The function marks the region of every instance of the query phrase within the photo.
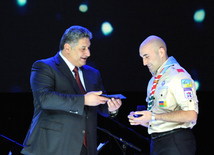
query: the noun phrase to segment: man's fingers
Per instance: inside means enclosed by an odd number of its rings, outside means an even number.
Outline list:
[[[130,124],[133,125],[140,125],[140,123],[135,121],[131,119],[129,119]]]
[[[140,123],[139,122],[136,122],[132,123],[129,124],[133,125],[140,125]]]
[[[142,111],[137,111],[133,113],[135,114],[133,115],[138,114],[140,114],[141,115],[145,113]]]
[[[113,98],[109,99],[107,103],[108,105],[109,111],[114,111],[118,109],[122,104],[122,101],[119,99],[118,99]]]
[[[106,103],[109,99],[105,97],[101,96],[99,96],[100,101],[105,102]]]
[[[96,91],[92,92],[92,93],[97,96],[98,102],[98,103],[105,104],[108,100],[108,98],[101,96],[100,96],[102,93],[102,91]]]
[[[109,99],[107,103],[109,107],[116,107],[116,105]]]
[[[102,93],[102,91],[93,91],[92,93],[96,95],[101,95]]]
[[[91,92],[87,92],[89,93],[85,94],[85,105],[94,106],[96,106],[100,104],[105,104],[108,100],[108,98],[101,96],[100,96],[102,93],[102,91],[93,91]]]
[[[109,106],[113,107],[117,108],[115,107],[120,107],[122,103],[120,99],[116,99],[113,98],[109,99],[107,103],[108,103]]]
[[[131,114],[128,115],[128,118],[135,118],[133,117],[134,113],[133,111],[129,113]]]
[[[105,97],[101,96],[98,96],[98,102],[101,104],[105,104],[109,99]]]

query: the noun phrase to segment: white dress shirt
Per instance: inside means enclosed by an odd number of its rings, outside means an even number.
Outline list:
[[[65,62],[69,68],[72,73],[75,79],[75,74],[73,70],[75,67],[72,63],[70,63],[62,54],[60,50],[59,54],[61,57]],[[78,71],[81,82],[86,92],[87,92],[84,81],[83,74],[83,73],[80,67],[78,67]]]

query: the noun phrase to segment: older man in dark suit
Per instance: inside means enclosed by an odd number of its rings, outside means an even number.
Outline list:
[[[80,26],[72,26],[66,30],[62,37],[60,44],[60,51],[53,57],[46,59],[37,61],[33,64],[31,76],[30,80],[34,98],[34,114],[31,125],[24,142],[24,147],[22,151],[23,154],[32,155],[93,155],[97,154],[96,148],[97,146],[96,139],[97,117],[97,111],[102,115],[108,117],[117,114],[118,110],[122,103],[120,99],[109,99],[100,95],[104,92],[99,71],[91,67],[86,65],[87,58],[90,56],[90,40],[92,36],[91,32],[85,28]]]

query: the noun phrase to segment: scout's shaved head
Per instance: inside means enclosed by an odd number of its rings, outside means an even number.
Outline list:
[[[152,74],[155,74],[158,68],[168,59],[167,52],[167,48],[165,43],[160,37],[152,35],[152,36],[147,37],[141,44],[139,48],[139,53],[143,60],[144,67],[145,66],[147,66]]]
[[[157,52],[159,48],[163,48],[166,52],[167,54],[167,49],[166,44],[160,37],[153,35],[152,35],[148,37],[141,43],[139,50],[144,47],[147,46],[148,46]]]

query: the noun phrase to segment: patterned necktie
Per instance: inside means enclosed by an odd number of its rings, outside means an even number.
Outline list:
[[[85,94],[86,93],[84,88],[80,80],[79,73],[78,74],[78,69],[76,66],[73,71],[74,71],[75,75],[75,77],[77,84],[78,84],[82,94]],[[87,147],[86,135],[86,131],[85,131],[83,144]]]
[[[147,110],[150,111],[153,105],[154,99],[154,95],[157,85],[159,81],[159,80],[166,71],[170,66],[166,66],[168,67],[164,67],[161,71],[160,74],[156,77],[155,77],[151,91],[149,98],[149,100]]]

